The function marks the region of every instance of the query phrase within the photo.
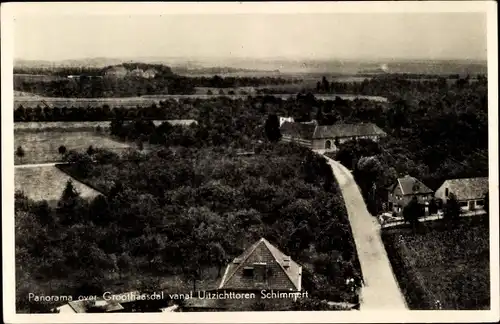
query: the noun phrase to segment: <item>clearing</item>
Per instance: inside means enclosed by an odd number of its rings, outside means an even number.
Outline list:
[[[478,217],[461,220],[461,223],[453,228],[449,228],[443,224],[436,226],[435,221],[432,227],[423,225],[419,232],[403,231],[393,231],[383,235],[387,250],[400,284],[411,309],[481,310],[490,308],[489,240],[489,234],[486,216]]]
[[[38,166],[40,167],[20,168],[15,168],[14,176],[15,190],[22,190],[28,198],[36,201],[47,200],[48,203],[52,205],[57,203],[65,188],[67,181],[71,179],[76,189],[83,198],[92,198],[100,194],[100,193],[72,178],[54,166]]]
[[[52,162],[60,161],[62,156],[58,152],[59,146],[64,145],[69,152],[69,150],[84,151],[91,145],[95,148],[101,148],[110,150],[119,153],[131,146],[125,143],[119,142],[108,137],[94,132],[86,131],[69,131],[25,132],[19,131],[14,133],[14,147],[22,146],[26,155],[21,158],[15,155],[15,164],[30,164]]]

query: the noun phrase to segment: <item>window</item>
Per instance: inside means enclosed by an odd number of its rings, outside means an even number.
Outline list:
[[[243,276],[246,277],[253,277],[254,273],[254,268],[252,267],[244,267],[243,272]]]
[[[460,207],[467,207],[468,206],[468,202],[459,202]]]
[[[325,143],[325,149],[331,149],[331,144],[332,144],[330,140],[326,140]]]
[[[448,197],[449,195],[449,189],[447,188],[445,188],[445,196]]]
[[[476,205],[479,206],[483,207],[484,205],[484,200],[476,200]]]

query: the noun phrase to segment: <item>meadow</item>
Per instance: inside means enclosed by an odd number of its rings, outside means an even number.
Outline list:
[[[100,194],[99,192],[71,178],[71,177],[54,166],[43,166],[39,167],[16,167],[14,173],[15,190],[23,191],[26,196],[31,199],[37,201],[46,200],[50,205],[55,205],[61,196],[68,180],[71,179],[75,188],[83,198],[92,198]]]
[[[411,309],[435,309],[439,308],[447,310],[479,310],[490,309],[489,238],[488,224],[481,217],[468,220],[463,220],[461,224],[451,229],[441,226],[426,229],[422,232],[393,233],[383,235],[386,247],[401,288]]]
[[[89,131],[42,131],[38,132],[26,131],[15,131],[14,138],[14,148],[21,146],[25,154],[23,157],[15,156],[15,164],[31,164],[55,162],[61,161],[62,157],[58,150],[60,146],[65,146],[67,150],[86,151],[91,144],[95,148],[103,148],[117,152],[121,152],[131,146],[128,144],[119,142],[104,135]]]

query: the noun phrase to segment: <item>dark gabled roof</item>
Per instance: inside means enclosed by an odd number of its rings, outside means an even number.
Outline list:
[[[434,192],[433,191],[420,181],[412,176],[406,175],[405,177],[399,178],[397,180],[400,187],[403,195],[427,194]]]
[[[246,250],[231,262],[227,267],[218,289],[241,290],[246,290],[263,289],[261,283],[256,282],[251,278],[245,278],[242,276],[244,267],[252,266],[257,263],[265,263],[267,268],[271,271],[264,288],[268,289],[294,291],[301,291],[302,267],[280,251],[265,239],[262,238]]]
[[[443,183],[441,187],[448,188],[449,192],[453,193],[457,200],[482,199],[489,188],[489,184],[488,177],[476,177],[478,178],[473,178],[453,179],[447,180]]]
[[[314,130],[315,132],[316,125],[311,123],[284,122],[280,128],[281,134],[285,136],[297,137],[300,138],[310,140],[313,138]]]
[[[361,123],[359,124],[338,124],[323,126],[317,126],[314,132],[313,137],[314,139],[333,138],[337,137],[341,138],[344,137],[367,136],[384,136],[387,134],[373,123]]]

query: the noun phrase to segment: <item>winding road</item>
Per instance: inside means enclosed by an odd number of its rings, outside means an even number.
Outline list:
[[[394,275],[393,271],[380,235],[380,226],[375,218],[368,211],[358,186],[349,170],[336,161],[324,156],[331,167],[341,189],[344,198],[355,243],[363,276],[364,283],[360,295],[360,310],[408,310],[407,304]]]

